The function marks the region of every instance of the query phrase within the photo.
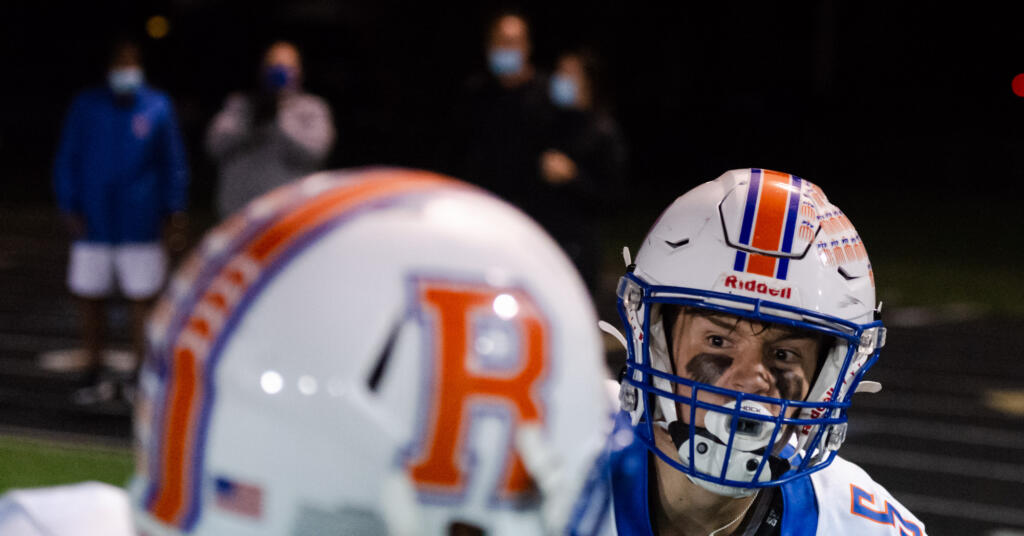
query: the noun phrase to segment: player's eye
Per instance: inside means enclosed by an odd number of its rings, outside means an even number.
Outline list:
[[[773,351],[773,356],[777,361],[788,362],[797,362],[800,360],[800,356],[798,353],[791,350],[778,348]]]
[[[726,342],[724,337],[717,335],[710,335],[707,339],[708,343],[712,346],[717,347],[724,347]]]

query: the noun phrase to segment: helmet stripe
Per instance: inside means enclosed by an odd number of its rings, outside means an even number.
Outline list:
[[[785,228],[781,251],[784,253],[792,253],[793,242],[796,228],[797,217],[799,209],[801,186],[802,188],[802,180],[795,175],[791,175],[791,190],[790,188]],[[784,258],[780,260],[776,275],[777,279],[786,280],[788,273],[789,258]]]
[[[754,248],[766,251],[779,251],[783,230],[784,219],[788,207],[789,175],[769,170],[763,170],[764,183],[760,190],[759,198],[753,236],[749,245]],[[770,277],[774,277],[778,258],[762,255],[752,254],[748,263],[747,272]]]
[[[761,177],[761,169],[751,169],[746,201],[739,239],[739,243],[743,245],[749,245],[750,236],[757,209],[758,194],[760,189]],[[747,253],[743,251],[737,251],[734,266],[734,271],[746,271],[747,259]]]
[[[750,236],[756,213],[761,181],[761,169],[752,169],[750,175],[750,182],[748,188],[747,198],[739,240],[739,244],[750,245]]]
[[[739,245],[770,252],[790,253],[793,245],[799,206],[801,179],[791,175],[769,170],[751,169],[750,179],[739,240]],[[786,280],[788,273],[788,259],[767,255],[737,251],[733,270]]]

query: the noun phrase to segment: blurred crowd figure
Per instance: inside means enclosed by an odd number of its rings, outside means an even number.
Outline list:
[[[84,91],[74,99],[59,146],[54,175],[58,203],[73,239],[68,272],[68,286],[82,304],[82,330],[91,387],[75,394],[83,403],[110,398],[117,385],[104,379],[100,357],[104,347],[105,301],[119,288],[132,304],[134,353],[142,354],[144,318],[166,278],[168,256],[160,235],[172,231],[183,241],[189,173],[171,99],[145,84],[139,45],[131,41],[120,41],[110,59],[107,86]],[[625,145],[603,97],[598,57],[585,48],[561,53],[550,76],[533,64],[530,25],[522,14],[504,11],[489,21],[485,37],[486,71],[471,78],[455,112],[446,171],[489,190],[527,212],[544,226],[572,259],[592,292],[597,290],[600,267],[600,228],[623,186],[626,160]],[[231,94],[206,127],[205,149],[217,167],[215,206],[218,218],[226,217],[269,190],[322,169],[337,139],[331,110],[323,98],[303,91],[304,74],[301,53],[293,43],[278,40],[265,49],[256,90]]]
[[[74,393],[75,402],[84,403],[115,398],[121,385],[103,373],[102,355],[106,330],[106,302],[118,289],[131,302],[133,351],[140,358],[144,351],[144,321],[155,296],[162,288],[167,271],[168,257],[162,239],[184,227],[189,177],[185,153],[173,105],[168,96],[146,84],[140,48],[135,41],[121,40],[112,47],[105,86],[86,89],[75,97],[65,120],[54,168],[54,185],[58,205],[72,239],[67,284],[81,305],[82,337],[88,360],[88,386]]]
[[[552,234],[573,260],[591,290],[596,289],[601,257],[597,228],[623,182],[626,158],[625,146],[618,127],[601,98],[596,55],[584,50],[563,53],[558,59],[555,72],[550,77],[539,71],[531,61],[532,46],[529,25],[524,16],[514,12],[504,12],[492,19],[487,32],[486,49],[488,72],[470,79],[460,112],[459,132],[454,139],[462,158],[453,167],[456,174],[490,190],[528,212]]]
[[[625,173],[626,149],[617,125],[607,110],[598,90],[599,71],[598,60],[591,52],[582,50],[562,53],[556,64],[556,69],[550,80],[550,97],[556,108],[545,139],[545,149],[539,158],[539,172],[541,179],[525,208],[550,232],[576,264],[589,288],[595,291],[600,264],[599,226],[603,215],[613,208],[616,192],[621,191]]]
[[[528,24],[523,16],[515,13],[502,13],[491,21],[487,35],[486,50],[488,71],[469,79],[466,95],[460,103],[458,132],[454,140],[456,153],[462,156],[455,164],[458,176],[488,189],[522,208],[533,192],[533,180],[537,175],[537,160],[544,148],[543,140],[552,115],[552,105],[548,96],[547,80],[534,66],[531,60],[532,47]]]
[[[259,89],[249,94],[235,93],[228,97],[223,108],[210,123],[206,138],[206,149],[219,168],[216,204],[219,217],[223,218],[246,205],[248,201],[276,187],[320,169],[334,144],[336,133],[330,108],[322,98],[302,91],[303,71],[300,51],[291,42],[277,41],[267,49],[262,64]]]

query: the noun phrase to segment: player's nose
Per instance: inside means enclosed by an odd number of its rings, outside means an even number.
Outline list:
[[[764,361],[763,352],[760,344],[748,344],[740,347],[734,355],[733,361],[725,375],[725,387],[750,394],[768,395],[772,388],[771,375]]]

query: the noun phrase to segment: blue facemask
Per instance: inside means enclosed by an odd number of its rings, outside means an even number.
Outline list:
[[[144,77],[141,68],[137,67],[123,67],[110,70],[108,74],[108,84],[110,88],[115,94],[122,95],[126,95],[134,93],[142,85]]]
[[[549,94],[553,103],[562,108],[567,108],[571,107],[577,102],[578,88],[577,82],[573,78],[561,74],[557,74],[551,77],[549,89]]]
[[[275,91],[294,86],[297,77],[293,69],[282,65],[272,65],[264,69],[264,83],[267,88]]]
[[[516,74],[522,70],[524,63],[523,53],[519,49],[501,48],[495,48],[490,51],[488,57],[490,70],[496,76],[504,76]]]

